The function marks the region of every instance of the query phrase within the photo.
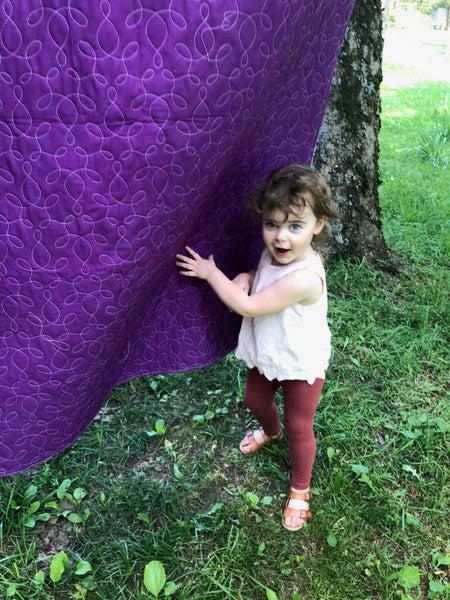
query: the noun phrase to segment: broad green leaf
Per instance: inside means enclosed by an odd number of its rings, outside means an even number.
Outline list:
[[[149,526],[150,526],[151,522],[149,516],[146,514],[142,513],[138,513],[138,518]]]
[[[52,560],[50,566],[50,576],[51,580],[55,583],[59,582],[65,569],[69,567],[69,560],[65,552],[61,550]]]
[[[80,561],[77,565],[75,570],[75,574],[79,575],[83,575],[91,571],[92,571],[92,567],[88,561]]]
[[[268,600],[278,600],[278,597],[275,592],[271,590],[268,588],[266,588],[266,593]]]
[[[247,492],[245,495],[245,496],[251,504],[253,508],[256,508],[258,504],[259,500],[259,498],[255,493],[251,492]]]
[[[30,485],[26,490],[24,494],[24,498],[29,499],[34,496],[37,492],[37,486],[34,485]]]
[[[79,502],[87,495],[87,491],[80,487],[77,487],[73,492],[73,496],[76,501]]]
[[[420,480],[420,477],[417,472],[414,468],[407,464],[405,464],[401,466],[403,470],[412,474],[418,479]]]
[[[158,435],[164,435],[166,431],[165,429],[164,420],[160,420],[162,419],[155,421],[155,430]]]
[[[370,471],[369,470],[366,466],[362,465],[352,465],[351,464],[353,472],[358,475],[362,474],[366,474]]]
[[[28,518],[24,519],[23,524],[25,527],[30,528],[34,527],[36,523],[35,519],[31,517],[26,517]]]
[[[39,585],[41,585],[45,583],[45,574],[43,570],[39,570],[38,572],[37,570],[35,577],[34,576],[34,581]]]
[[[88,575],[88,576],[82,579],[80,583],[82,587],[88,590],[93,590],[97,588],[97,584],[93,575]]]
[[[52,516],[48,513],[40,513],[34,517],[36,518],[34,519],[41,521],[48,521],[51,517]]]
[[[329,545],[329,546],[333,548],[336,547],[337,543],[337,541],[336,537],[332,534],[331,534],[327,537],[327,541]]]
[[[28,509],[28,514],[30,515],[34,513],[38,510],[40,506],[40,502],[38,501],[36,501],[32,503]]]
[[[361,481],[362,481],[367,484],[368,484],[371,489],[374,490],[373,485],[371,480],[368,476],[367,474],[363,473],[361,476]]]
[[[440,417],[436,417],[434,420],[434,424],[439,428],[441,432],[445,432],[449,429],[449,425],[445,420]]]
[[[398,583],[407,590],[408,590],[419,585],[420,583],[420,571],[418,567],[414,566],[406,566],[399,572]]]
[[[67,517],[67,519],[71,522],[75,524],[78,524],[83,522],[83,519],[76,513],[70,513]]]
[[[420,519],[414,516],[407,513],[406,516],[406,523],[415,527],[419,527],[421,523]]]
[[[70,479],[65,479],[56,490],[57,497],[62,501],[66,494],[66,493],[72,482]]]
[[[169,596],[174,594],[177,590],[177,587],[175,583],[173,582],[169,582],[165,588],[164,591],[165,596]]]
[[[160,561],[152,561],[145,566],[144,575],[144,584],[147,590],[157,598],[162,589],[163,589],[166,582],[166,576],[164,567]]]
[[[223,507],[223,503],[219,502],[221,503],[215,503],[211,509],[209,510],[207,514],[209,515],[213,514],[219,510]]]
[[[434,580],[430,580],[429,583],[429,590],[434,593],[442,593],[445,589],[445,587],[439,582]]]
[[[415,427],[419,427],[424,424],[427,420],[427,416],[423,415],[410,415],[407,421],[410,426]]]
[[[422,434],[422,432],[421,431],[416,429],[416,430],[413,431],[409,430],[401,430],[400,433],[409,439],[415,439],[421,436]]]

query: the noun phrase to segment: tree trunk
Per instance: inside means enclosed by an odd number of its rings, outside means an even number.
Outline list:
[[[378,137],[380,126],[380,95],[379,90],[382,77],[382,14],[379,0],[356,0],[351,20],[342,46],[313,160],[314,167],[323,174],[330,186],[334,199],[340,208],[340,219],[333,229],[333,234],[325,251],[326,258],[353,257],[364,259],[370,264],[388,261],[390,257],[382,232],[381,226],[378,187],[380,182],[378,167],[379,148]]]

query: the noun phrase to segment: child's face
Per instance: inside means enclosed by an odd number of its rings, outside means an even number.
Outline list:
[[[314,235],[319,234],[326,222],[326,218],[317,219],[313,212],[307,203],[302,211],[290,212],[286,218],[284,213],[278,209],[272,212],[264,214],[262,224],[262,231],[264,243],[273,256],[272,265],[285,265],[305,259],[312,253],[311,243]]]

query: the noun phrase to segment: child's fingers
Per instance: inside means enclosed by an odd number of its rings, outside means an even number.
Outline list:
[[[176,261],[176,266],[177,266],[184,269],[191,270],[197,269],[195,263],[191,263],[183,261]]]
[[[184,270],[179,272],[184,275],[195,276],[197,271],[196,266],[191,264],[189,264],[184,262],[176,261],[176,266]]]
[[[195,258],[190,258],[180,254],[177,254],[176,257],[176,263],[175,261],[176,266],[183,270],[179,273],[188,277],[197,277],[198,266],[197,262]]]
[[[189,257],[179,254],[177,254],[176,257],[177,259],[187,265],[193,265],[197,264],[198,260],[199,259]]]
[[[200,274],[201,268],[205,261],[201,256],[188,246],[186,246],[185,249],[191,256],[187,256],[180,254],[176,254],[176,266],[183,270],[179,272],[184,276],[193,277],[199,277],[203,278]],[[214,256],[210,255],[207,260],[212,261]]]
[[[188,251],[191,256],[187,256],[180,254],[176,254],[176,258],[177,258],[186,262],[187,263],[194,263],[199,260],[202,260],[201,256],[193,250],[190,247],[186,246],[186,250]]]
[[[185,247],[185,248],[188,253],[195,259],[200,259],[201,257],[200,255],[191,248],[188,246]]]

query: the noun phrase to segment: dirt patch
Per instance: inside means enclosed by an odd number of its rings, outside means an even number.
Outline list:
[[[62,516],[56,516],[41,524],[35,535],[37,551],[40,559],[54,556],[62,550],[66,550],[71,545],[73,530],[73,524],[66,518]],[[60,507],[60,512],[73,509],[73,505],[68,500],[63,500]]]

